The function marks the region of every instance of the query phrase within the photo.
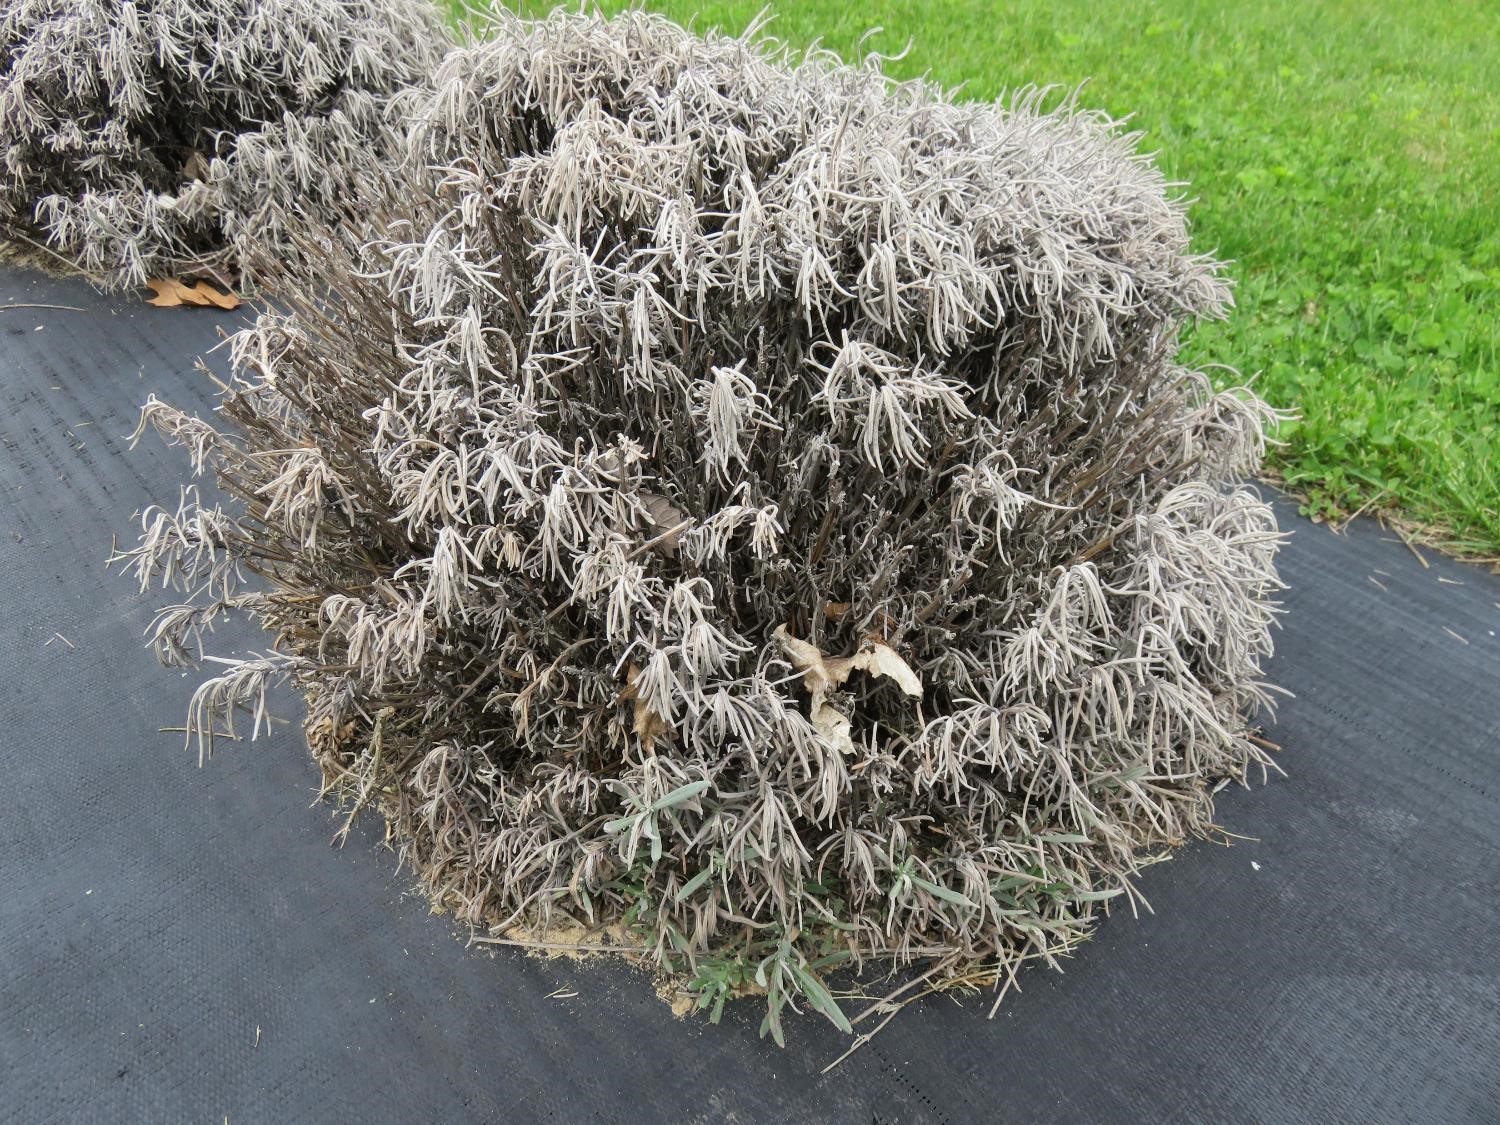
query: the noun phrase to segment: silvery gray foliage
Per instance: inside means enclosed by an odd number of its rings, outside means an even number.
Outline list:
[[[448,55],[430,92],[405,95],[412,187],[393,194],[364,245],[332,233],[275,278],[281,309],[233,339],[237,377],[212,423],[152,400],[142,418],[216,474],[231,500],[150,510],[132,562],[140,579],[186,592],[153,630],[163,659],[191,663],[221,610],[247,610],[276,633],[276,649],[208,680],[194,702],[198,730],[246,705],[263,718],[266,685],[289,677],[307,698],[309,739],[332,790],[385,810],[404,855],[433,895],[491,933],[624,923],[638,947],[717,1010],[731,991],[765,989],[771,1033],[795,996],[845,1024],[823,981],[830,966],[922,963],[927,986],[1010,980],[1021,961],[1067,952],[1146,861],[1210,827],[1215,787],[1268,764],[1248,725],[1269,700],[1259,674],[1271,642],[1279,535],[1270,508],[1240,481],[1259,465],[1269,409],[1245,389],[1224,393],[1174,359],[1184,322],[1223,313],[1229,297],[1216,262],[1189,252],[1182,208],[1113,122],[1071,104],[1043,113],[1035,91],[996,105],[955,104],[941,91],[815,52],[797,60],[755,34],[701,37],[643,14],[498,19],[489,41]]]
[[[386,113],[391,94],[427,77],[450,42],[431,3],[422,0],[7,0],[0,7],[0,148],[4,154],[0,231],[43,243],[69,262],[116,285],[140,284],[146,277],[198,273],[214,276],[238,271],[241,240],[252,239],[274,247],[311,211],[331,217],[365,189],[392,148]]]

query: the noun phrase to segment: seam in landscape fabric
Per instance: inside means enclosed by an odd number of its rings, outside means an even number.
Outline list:
[[[781,1040],[783,1007],[802,1000],[847,1029],[829,974],[908,966],[939,987],[991,983],[1071,950],[1111,902],[1134,902],[1133,874],[1185,838],[1211,831],[1215,787],[1269,766],[1249,726],[1270,701],[1260,668],[1271,649],[1279,533],[1270,507],[1242,481],[1259,466],[1270,409],[1246,389],[1222,391],[1175,359],[1184,324],[1225,313],[1230,296],[1216,261],[1190,252],[1182,204],[1111,119],[1027,90],[999,104],[956,103],[932,84],[890,82],[875,57],[850,66],[819,50],[795,57],[758,33],[703,36],[637,11],[614,18],[558,14],[537,23],[498,13],[485,42],[446,55],[428,89],[399,94],[395,110],[410,126],[403,169],[362,232],[312,225],[292,235],[299,252],[254,263],[279,305],[232,339],[235,379],[212,421],[152,399],[142,418],[218,478],[226,500],[209,504],[194,491],[144,514],[141,544],[123,555],[141,583],[184,593],[158,615],[151,639],[167,664],[198,665],[206,632],[226,610],[250,614],[276,637],[271,651],[216,665],[193,699],[191,722],[205,751],[240,709],[263,731],[269,688],[289,679],[307,700],[307,736],[332,794],[385,814],[404,859],[432,896],[490,934],[611,933],[717,1013],[729,995],[765,993],[765,1030]]]
[[[349,210],[386,168],[398,134],[386,115],[394,92],[427,79],[450,41],[432,4],[417,0],[8,0],[0,8],[0,144],[5,160],[0,198],[0,228],[115,286],[140,285],[149,277],[189,274],[235,277],[246,241],[272,247],[284,245],[286,229],[314,212],[328,218]]]

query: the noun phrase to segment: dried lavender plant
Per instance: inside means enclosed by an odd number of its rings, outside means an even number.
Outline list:
[[[68,263],[120,287],[158,276],[235,274],[246,238],[272,246],[284,243],[286,229],[311,211],[334,219],[368,188],[394,146],[385,111],[394,92],[427,79],[450,40],[428,0],[6,0],[0,7],[0,148],[4,154],[0,233],[14,241],[41,244]]]
[[[926,988],[1012,980],[1020,963],[1069,951],[1145,862],[1211,826],[1215,786],[1268,765],[1247,724],[1269,701],[1259,672],[1270,645],[1278,534],[1270,508],[1239,482],[1259,464],[1269,409],[1246,390],[1223,393],[1173,359],[1184,321],[1223,313],[1229,297],[1216,262],[1189,253],[1182,209],[1115,123],[1070,104],[1045,114],[1034,90],[997,105],[954,104],[942,91],[814,52],[798,59],[759,35],[701,37],[637,11],[620,17],[498,18],[490,41],[448,55],[430,93],[405,95],[411,184],[374,213],[368,242],[330,231],[273,273],[280,309],[233,339],[235,379],[213,424],[152,399],[142,419],[216,475],[229,503],[148,511],[132,563],[141,583],[183,590],[152,631],[164,660],[195,661],[207,626],[228,607],[254,615],[276,635],[275,654],[232,666],[198,690],[192,721],[205,738],[242,706],[263,723],[268,684],[289,678],[306,696],[309,740],[332,792],[385,811],[404,856],[432,895],[494,935],[625,925],[641,954],[682,981],[716,1017],[730,994],[764,991],[767,1031],[781,1040],[783,1008],[799,999],[850,1028],[825,979],[832,968],[909,967]]]

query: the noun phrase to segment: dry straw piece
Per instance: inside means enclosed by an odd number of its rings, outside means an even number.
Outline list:
[[[226,499],[149,510],[130,560],[144,588],[160,582],[188,595],[159,614],[152,638],[167,663],[197,663],[205,629],[227,608],[252,614],[276,636],[274,652],[226,666],[195,695],[191,723],[205,741],[246,708],[262,730],[270,685],[290,679],[306,698],[309,741],[332,792],[385,813],[404,857],[432,896],[496,935],[626,926],[640,951],[716,1016],[730,994],[765,992],[765,1030],[781,1040],[783,1008],[799,999],[849,1028],[829,983],[902,966],[927,988],[1011,980],[1021,962],[1068,952],[1146,861],[1211,826],[1215,787],[1269,765],[1249,726],[1269,700],[1259,672],[1271,645],[1279,536],[1270,507],[1240,482],[1259,465],[1270,410],[1245,389],[1223,393],[1173,359],[1184,322],[1225,312],[1229,294],[1215,261],[1189,253],[1182,207],[1113,121],[1070,104],[1042,113],[1037,91],[981,106],[814,51],[797,58],[758,34],[701,36],[635,11],[622,16],[497,17],[490,40],[448,55],[430,92],[404,95],[410,184],[374,215],[370,241],[328,233],[272,278],[280,309],[233,339],[236,376],[213,423],[152,399],[142,418],[215,474]]]
[[[117,286],[139,285],[152,277],[195,275],[232,280],[240,268],[238,245],[247,240],[273,247],[306,211],[335,214],[368,189],[396,135],[385,117],[392,94],[427,77],[450,42],[429,0],[0,0],[0,149],[5,155],[0,191],[0,235],[17,242],[41,244],[64,262]]]

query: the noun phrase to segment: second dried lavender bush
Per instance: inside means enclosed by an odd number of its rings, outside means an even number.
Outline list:
[[[215,474],[230,499],[149,510],[132,561],[140,579],[188,592],[158,617],[153,640],[167,662],[197,662],[206,625],[230,607],[256,616],[276,635],[275,652],[228,666],[194,696],[194,727],[207,733],[245,706],[263,723],[267,687],[289,678],[307,699],[309,739],[331,790],[388,816],[404,856],[431,894],[489,932],[537,936],[575,925],[612,932],[718,1012],[729,994],[764,989],[769,1033],[797,997],[848,1027],[826,981],[834,967],[913,966],[929,987],[1008,980],[1023,961],[1066,953],[1145,862],[1211,825],[1213,791],[1268,764],[1248,725],[1268,700],[1259,673],[1270,644],[1278,535],[1270,508],[1240,481],[1259,464],[1268,409],[1246,390],[1222,393],[1175,361],[1179,328],[1228,304],[1217,264],[1189,252],[1181,206],[1111,121],[1071,106],[1041,113],[1036,95],[979,106],[816,53],[797,61],[758,38],[699,37],[653,16],[500,18],[491,41],[448,56],[429,95],[409,96],[411,188],[391,195],[366,244],[333,235],[275,278],[284,308],[234,339],[237,378],[212,424],[153,400],[144,418]]]
[[[434,9],[426,0],[2,0],[0,15],[0,236],[43,245],[68,264],[117,285],[141,284],[147,277],[186,274],[235,279],[247,239],[277,249],[288,227],[313,216],[327,222],[365,191],[391,155],[393,132],[385,116],[393,93],[427,78],[450,42]]]

